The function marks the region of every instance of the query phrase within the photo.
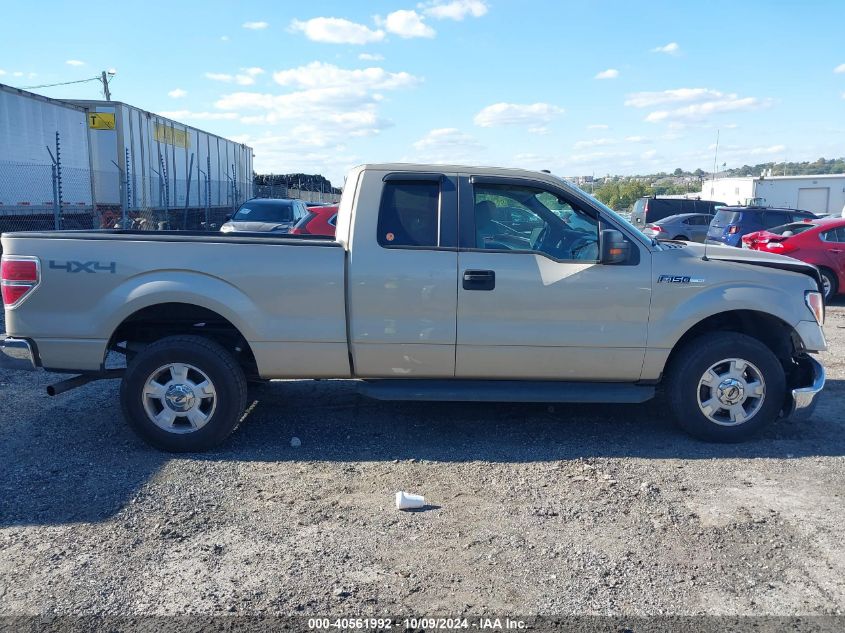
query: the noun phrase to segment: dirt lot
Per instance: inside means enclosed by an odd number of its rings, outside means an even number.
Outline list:
[[[43,389],[55,376],[0,373],[0,615],[25,614],[452,614],[843,614],[845,608],[845,412],[840,404],[845,393],[845,306],[830,309],[826,330],[834,350],[824,355],[830,381],[813,422],[776,424],[756,441],[734,446],[707,445],[690,439],[674,428],[659,405],[562,407],[491,405],[387,404],[361,399],[351,382],[282,382],[262,389],[254,412],[226,445],[210,454],[174,457],[154,451],[134,437],[119,417],[116,381],[96,383],[51,400]],[[420,513],[400,513],[393,508],[393,494],[401,489],[424,493],[432,506]]]

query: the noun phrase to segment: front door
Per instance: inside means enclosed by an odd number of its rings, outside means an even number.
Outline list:
[[[606,265],[599,264],[599,234],[603,225],[596,211],[567,198],[565,192],[512,180],[471,178],[460,178],[460,250],[458,256],[458,307],[456,361],[456,377],[477,378],[618,381],[637,380],[641,374],[646,346],[651,288],[650,255],[645,247],[632,240],[632,257],[626,264]]]

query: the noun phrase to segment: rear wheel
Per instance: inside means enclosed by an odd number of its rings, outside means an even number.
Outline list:
[[[667,395],[670,410],[679,426],[700,439],[718,442],[737,442],[747,438],[778,417],[785,397],[785,377],[783,367],[771,350],[758,340],[743,334],[728,332],[717,332],[694,339],[677,352],[668,370],[667,383]]]
[[[689,241],[689,238],[686,236],[684,235],[680,235],[673,238],[674,240],[683,241]]]
[[[829,269],[819,268],[822,277],[824,297],[826,301],[835,296],[838,292],[838,282],[836,277]]]
[[[124,414],[132,429],[143,439],[159,449],[174,452],[189,452],[205,450],[223,441],[237,426],[246,405],[246,381],[243,371],[229,352],[213,341],[197,336],[172,336],[157,341],[144,348],[129,364],[121,384],[120,395]]]

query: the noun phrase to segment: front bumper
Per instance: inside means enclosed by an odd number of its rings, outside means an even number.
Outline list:
[[[0,338],[0,369],[9,370],[17,370],[32,371],[37,369],[37,356],[31,343],[24,339],[7,338]]]
[[[814,358],[808,355],[801,359],[810,384],[796,387],[791,390],[791,401],[784,411],[784,417],[799,420],[806,420],[811,416],[818,402],[818,395],[823,389],[826,378],[824,367]]]

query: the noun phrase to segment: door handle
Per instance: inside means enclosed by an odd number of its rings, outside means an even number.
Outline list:
[[[495,289],[495,272],[490,270],[466,270],[463,274],[463,289],[468,290],[481,290],[487,291]]]
[[[840,254],[844,251],[841,249],[829,249],[829,252],[837,254]]]

